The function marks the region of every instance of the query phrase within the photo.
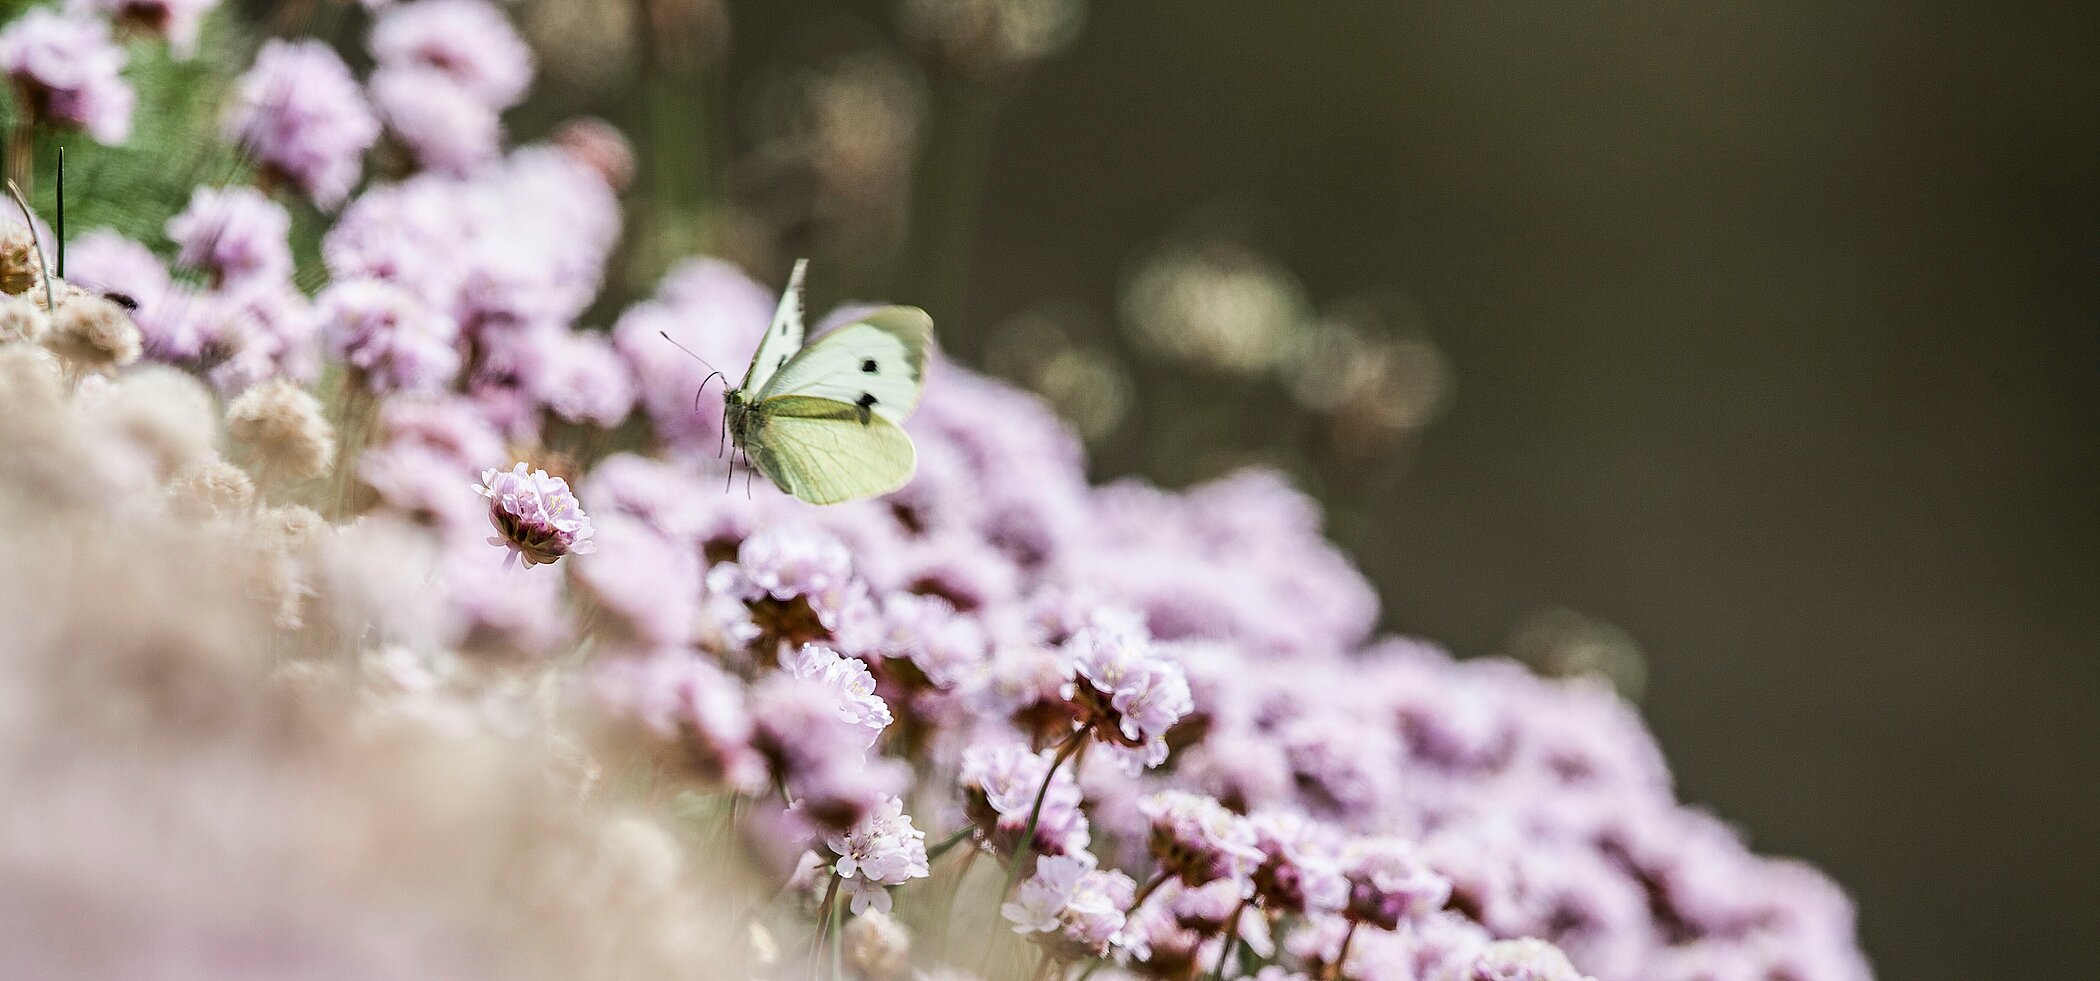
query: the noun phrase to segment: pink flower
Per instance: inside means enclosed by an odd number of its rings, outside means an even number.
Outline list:
[[[317,297],[317,306],[329,352],[356,370],[364,385],[374,392],[439,392],[448,387],[458,374],[462,365],[456,321],[429,307],[419,296],[386,280],[363,278],[334,283]]]
[[[178,245],[178,263],[210,272],[216,285],[227,286],[289,282],[294,267],[290,244],[291,218],[287,209],[252,188],[237,186],[218,188],[200,186],[194,191],[186,208],[167,222],[167,236]]]
[[[107,23],[99,18],[73,13],[63,14],[46,7],[33,7],[0,31],[0,71],[6,72],[34,118],[83,130],[99,142],[116,145],[129,138],[136,93],[121,74],[127,59],[124,49],[112,39]]]
[[[1065,696],[1078,702],[1094,724],[1097,737],[1136,751],[1130,756],[1140,768],[1159,765],[1167,756],[1165,733],[1194,707],[1181,666],[1158,651],[1138,624],[1105,623],[1080,630],[1064,647],[1076,678],[1065,687]]]
[[[519,462],[508,472],[491,469],[484,471],[478,492],[490,501],[490,519],[499,534],[488,539],[489,543],[509,549],[507,564],[521,560],[526,567],[553,562],[567,554],[587,554],[595,550],[590,521],[570,491],[565,479],[548,475],[544,470],[528,471],[525,463]]]
[[[1145,799],[1140,808],[1150,822],[1149,844],[1163,871],[1173,874],[1188,886],[1199,886],[1221,879],[1245,879],[1263,859],[1263,853],[1256,847],[1254,832],[1245,819],[1231,812],[1211,798],[1182,791],[1163,791]]]
[[[420,0],[387,8],[377,18],[370,37],[370,50],[383,69],[415,67],[441,73],[461,90],[494,111],[514,105],[522,98],[533,74],[532,52],[500,9],[482,0]]]
[[[916,829],[898,797],[888,796],[845,832],[827,837],[826,845],[838,858],[832,869],[844,882],[844,889],[851,899],[851,911],[857,915],[871,908],[887,913],[891,908],[891,899],[885,888],[930,875],[922,830]]]
[[[373,76],[369,85],[370,99],[391,132],[424,169],[455,176],[465,175],[500,155],[502,130],[497,110],[474,97],[443,72],[418,65],[381,67]]]
[[[1254,873],[1255,893],[1266,909],[1302,914],[1311,911],[1332,911],[1340,909],[1348,899],[1348,887],[1339,870],[1332,831],[1304,816],[1292,811],[1270,811],[1249,818],[1262,859]]]
[[[1571,964],[1565,954],[1553,945],[1541,940],[1527,938],[1492,942],[1478,957],[1466,977],[1468,981],[1595,981],[1586,977]]]
[[[200,28],[205,15],[218,6],[219,0],[68,0],[67,9],[92,11],[104,14],[121,26],[164,38],[179,57],[188,58],[195,53]]]
[[[347,67],[333,51],[319,41],[268,40],[249,71],[238,80],[234,106],[227,119],[227,134],[269,171],[291,182],[321,207],[332,208],[344,200],[361,176],[363,154],[377,139],[380,128]]]
[[[750,744],[755,729],[738,682],[707,661],[686,651],[671,651],[652,656],[614,658],[604,663],[593,676],[598,697],[610,711],[633,719],[657,737],[677,744],[684,759],[702,778],[717,781],[740,793],[757,793],[764,788],[765,766]]]
[[[1015,742],[996,746],[971,746],[962,755],[960,779],[965,799],[965,811],[994,848],[1012,854],[1052,762],[1051,751],[1034,752]],[[1083,852],[1090,839],[1088,819],[1081,808],[1082,794],[1069,768],[1061,768],[1051,781],[1038,816],[1032,848],[1039,855],[1058,855]]]
[[[1341,867],[1349,890],[1344,916],[1389,930],[1397,929],[1400,920],[1440,909],[1451,896],[1451,882],[1431,869],[1411,844],[1397,838],[1383,837],[1355,840],[1344,848]]]
[[[1046,945],[1056,957],[1102,957],[1124,942],[1125,913],[1135,897],[1135,883],[1121,872],[1099,870],[1092,854],[1082,853],[1041,858],[1033,876],[1020,885],[1013,900],[1002,904],[1001,915],[1013,925],[1014,931]]]
[[[607,430],[618,426],[635,407],[634,383],[625,363],[602,334],[577,332],[558,328],[550,330],[544,340],[539,363],[528,374],[525,382],[530,393],[559,419],[574,423],[587,423]]]
[[[784,658],[784,668],[794,677],[819,683],[833,696],[839,718],[863,733],[864,748],[871,747],[893,719],[889,707],[875,691],[875,683],[865,663],[817,644],[804,644],[792,658]]]

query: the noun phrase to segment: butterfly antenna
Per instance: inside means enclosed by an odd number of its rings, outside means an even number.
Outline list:
[[[719,375],[722,373],[703,357],[670,336],[667,331],[660,330],[659,333],[663,338]]]
[[[701,404],[701,398],[706,386],[717,378],[722,379],[725,386],[727,385],[726,375],[702,357],[674,339],[665,331],[659,330],[660,336],[710,369],[710,374],[704,379],[695,393],[693,411],[698,412]],[[720,454],[718,449],[718,458]]]

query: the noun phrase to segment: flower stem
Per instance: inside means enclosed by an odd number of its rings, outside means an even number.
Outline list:
[[[1170,873],[1163,869],[1146,882],[1136,894],[1126,915],[1135,915],[1149,897],[1171,877]]]
[[[819,961],[837,903],[837,898],[842,880],[837,874],[832,874],[819,908],[816,927],[811,948],[811,959],[813,971]]]
[[[1347,959],[1353,939],[1360,921],[1352,919],[1341,943],[1336,957],[1324,973],[1324,977],[1328,979],[1337,979],[1343,976]]]
[[[6,184],[7,192],[22,214],[25,229],[29,234],[42,271],[47,313],[53,314],[57,313],[53,271],[43,247],[43,236],[37,233],[34,214],[16,180],[9,178]]]
[[[1247,905],[1243,899],[1235,908],[1226,925],[1223,946],[1216,966],[1212,976],[1213,981],[1223,981],[1228,966],[1232,960],[1240,940],[1238,925]]]
[[[1019,841],[1015,847],[1004,885],[998,895],[1000,902],[1012,892],[1025,860],[1033,853],[1035,831],[1050,788],[1058,771],[1066,761],[1082,747],[1091,727],[1083,727],[1076,731],[1061,745],[1035,797]]]
[[[929,863],[937,860],[948,851],[969,838],[974,831],[975,827],[967,825],[927,849],[926,856]]]
[[[831,981],[843,981],[842,960],[842,936],[843,932],[841,924],[844,914],[844,904],[833,902],[827,929],[830,945],[830,959]],[[834,883],[840,880],[834,877]]]

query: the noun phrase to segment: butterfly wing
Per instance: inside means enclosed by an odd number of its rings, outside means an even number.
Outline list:
[[[786,397],[811,397],[865,409],[892,423],[901,423],[916,407],[923,385],[927,350],[932,339],[932,323],[927,314],[917,308],[896,306],[878,309],[860,320],[826,334],[787,361],[759,393],[759,402]]]
[[[773,319],[758,345],[739,389],[745,392],[761,392],[770,379],[802,349],[805,333],[803,310],[804,278],[808,260],[802,259],[796,262]]]
[[[754,465],[780,488],[803,501],[823,505],[888,493],[908,483],[916,468],[915,448],[908,435],[890,420],[870,409],[826,398],[803,396],[782,396],[763,401],[755,410],[759,415],[746,440],[745,449]]]

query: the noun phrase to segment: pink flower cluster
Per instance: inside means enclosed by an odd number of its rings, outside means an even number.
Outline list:
[[[100,233],[75,245],[79,279],[134,298],[149,354],[235,393],[270,378],[317,379],[323,356],[340,362],[351,405],[370,414],[344,493],[371,528],[417,527],[431,541],[421,645],[560,674],[685,791],[722,798],[766,870],[860,916],[926,900],[946,846],[987,855],[1005,879],[999,922],[1058,961],[1091,961],[1104,979],[1244,975],[1390,981],[1698,981],[1715,978],[1866,979],[1844,893],[1806,865],[1760,857],[1720,821],[1677,801],[1663,757],[1634,711],[1598,684],[1544,680],[1505,660],[1459,660],[1415,640],[1373,637],[1379,607],[1368,583],[1320,533],[1317,507],[1275,475],[1252,471],[1177,493],[1134,482],[1091,486],[1077,437],[1038,399],[937,358],[910,430],[919,454],[916,478],[887,497],[815,509],[724,467],[718,388],[695,400],[707,371],[660,334],[725,367],[744,363],[773,312],[774,293],[722,260],[687,261],[605,333],[580,329],[620,231],[617,156],[602,133],[504,152],[498,119],[530,82],[531,56],[498,9],[482,0],[419,0],[380,8],[370,37],[376,114],[422,169],[400,181],[356,188],[377,125],[348,69],[322,48],[272,41],[244,81],[229,125],[277,178],[325,205],[344,202],[322,241],[329,284],[311,301],[293,283],[288,211],[259,189],[201,189],[166,235],[204,287],[181,286],[143,244]],[[106,65],[105,39],[44,14],[0,32],[0,66],[56,97],[69,84],[108,87],[113,70],[66,77],[73,47]]]
[[[87,13],[61,12],[38,6],[27,11],[0,30],[0,71],[7,73],[22,107],[34,119],[85,131],[97,141],[108,144],[123,143],[130,135],[137,94],[121,74],[128,56],[113,37],[107,21]]]
[[[463,175],[499,156],[502,135],[500,113],[522,99],[533,73],[532,53],[502,12],[487,0],[419,0],[387,7],[377,15],[370,37],[370,50],[378,65],[368,86],[371,98],[388,130],[427,170]]]

